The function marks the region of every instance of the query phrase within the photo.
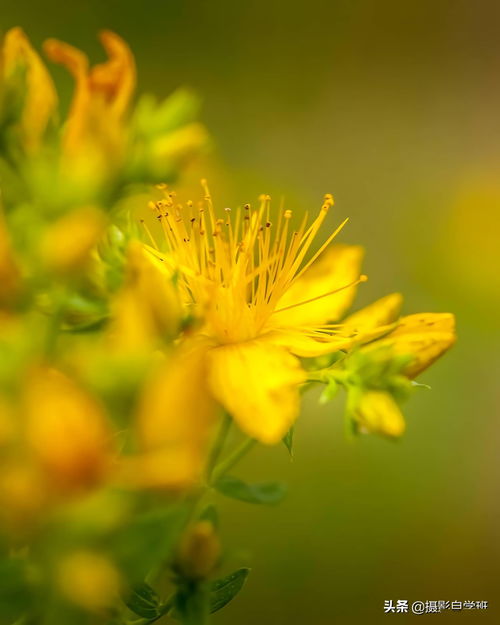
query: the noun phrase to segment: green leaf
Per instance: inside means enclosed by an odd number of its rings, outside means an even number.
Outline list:
[[[234,572],[230,575],[215,581],[211,584],[210,591],[210,613],[213,613],[225,607],[241,590],[251,570],[247,568],[241,568]]]
[[[248,484],[235,477],[229,476],[223,476],[216,482],[215,487],[219,492],[228,497],[249,503],[273,505],[282,501],[287,493],[287,489],[285,484],[278,482],[272,482],[253,484]]]
[[[282,439],[284,444],[286,447],[291,457],[293,458],[293,446],[294,430],[294,426],[292,426]]]
[[[160,609],[160,600],[158,595],[154,589],[145,582],[141,582],[133,587],[132,591],[125,601],[125,603],[130,610],[139,616],[148,619],[154,619],[160,617],[162,613]]]

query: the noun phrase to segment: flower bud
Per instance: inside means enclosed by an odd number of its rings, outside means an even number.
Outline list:
[[[182,538],[177,555],[177,559],[176,563],[178,571],[186,578],[192,580],[199,580],[207,578],[212,572],[216,566],[218,562],[220,554],[220,543],[213,526],[209,521],[199,521],[193,526],[189,528]]]
[[[379,341],[373,343],[366,348],[367,351],[373,348],[385,346],[389,347],[394,355],[407,355],[413,357],[401,372],[413,379],[426,369],[450,348],[456,342],[455,323],[454,315],[447,313],[421,313],[402,317],[396,329]]]
[[[386,392],[373,390],[362,392],[355,402],[352,408],[352,416],[359,425],[361,429],[371,433],[381,434],[390,437],[399,437],[404,433],[405,427],[404,419],[399,407],[391,395]]]

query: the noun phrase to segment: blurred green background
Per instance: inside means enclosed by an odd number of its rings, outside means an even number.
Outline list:
[[[210,177],[213,197],[224,207],[252,201],[264,191],[300,211],[319,207],[324,192],[334,193],[337,203],[330,225],[348,215],[352,220],[342,235],[343,242],[362,243],[367,249],[366,271],[371,278],[359,293],[359,304],[397,289],[406,294],[406,311],[454,311],[458,317],[459,342],[451,353],[421,378],[434,390],[419,392],[407,409],[408,433],[398,444],[368,437],[352,442],[344,439],[341,402],[320,408],[313,394],[297,427],[295,458],[291,464],[284,448],[255,450],[239,471],[252,479],[275,477],[289,481],[292,490],[285,504],[272,510],[223,502],[223,526],[229,551],[228,566],[246,564],[254,569],[244,593],[213,620],[221,625],[374,624],[417,617],[383,614],[383,600],[490,600],[489,612],[468,612],[469,623],[500,623],[498,579],[500,547],[499,449],[500,443],[499,325],[500,281],[500,4],[495,0],[329,0],[288,1],[178,0],[132,2],[128,0],[2,1],[1,29],[21,24],[37,46],[48,36],[60,37],[89,51],[96,61],[103,57],[95,36],[102,26],[114,29],[128,40],[136,54],[141,89],[165,95],[179,85],[190,85],[204,97],[202,118],[214,137],[215,151],[192,167],[183,183],[191,190],[201,174]],[[433,618],[452,623],[464,615],[445,613]],[[70,81],[58,67],[53,74],[70,89]]]

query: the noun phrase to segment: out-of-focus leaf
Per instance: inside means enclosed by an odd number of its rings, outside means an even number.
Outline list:
[[[225,607],[241,590],[251,570],[247,568],[240,568],[231,574],[212,583],[210,587],[210,612],[213,613]]]
[[[149,571],[167,561],[187,520],[188,511],[185,506],[176,505],[151,511],[133,519],[113,536],[109,545],[116,561],[128,574],[130,583],[142,581]]]
[[[235,477],[229,476],[223,476],[216,482],[215,487],[219,492],[228,497],[249,503],[273,505],[282,501],[287,493],[287,489],[285,484],[278,482],[271,482],[252,484],[248,484]]]
[[[0,561],[0,625],[9,625],[21,616],[29,607],[32,599],[31,590],[27,582],[26,575],[23,562],[15,559]]]
[[[125,603],[130,610],[139,616],[148,619],[154,619],[162,615],[160,608],[160,600],[158,595],[154,589],[146,583],[142,582],[134,586],[130,595],[126,598]]]
[[[292,426],[285,435],[282,440],[288,451],[290,455],[290,457],[293,457],[293,445],[294,431],[294,427]]]

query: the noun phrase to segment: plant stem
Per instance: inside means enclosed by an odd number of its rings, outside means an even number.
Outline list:
[[[211,481],[211,477],[219,457],[222,451],[226,441],[226,439],[232,423],[232,417],[227,413],[225,413],[222,420],[218,434],[208,460],[206,472],[207,480],[209,482]]]
[[[255,439],[247,438],[228,456],[216,466],[212,472],[210,483],[213,484],[236,464],[256,443]]]
[[[327,384],[330,379],[333,379],[340,384],[345,384],[347,379],[347,375],[345,371],[340,370],[336,370],[332,368],[328,368],[315,371],[309,371],[307,375],[308,375],[308,380],[314,382],[319,382]]]
[[[52,359],[55,353],[62,319],[64,314],[64,292],[58,292],[55,297],[55,307],[53,312],[49,316],[47,324],[47,331],[45,337],[45,354],[48,359]]]

